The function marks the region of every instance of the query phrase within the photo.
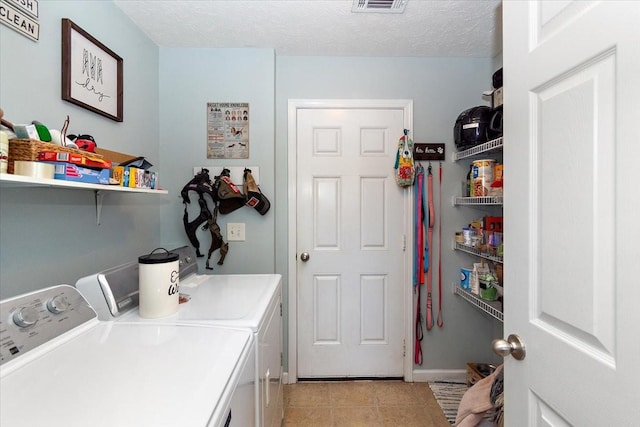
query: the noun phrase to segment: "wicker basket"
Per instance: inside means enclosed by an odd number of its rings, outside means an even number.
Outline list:
[[[8,169],[8,173],[14,173],[14,163],[16,160],[21,161],[38,161],[38,152],[43,151],[66,152],[79,154],[93,160],[102,160],[104,156],[72,148],[61,146],[51,143],[30,139],[10,139],[9,142]]]

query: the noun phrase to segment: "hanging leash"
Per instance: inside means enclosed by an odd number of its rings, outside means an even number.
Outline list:
[[[439,328],[442,328],[444,323],[443,321],[442,304],[442,187],[442,172],[443,174],[442,162],[440,162],[439,169],[439,237],[439,252],[438,279],[438,311],[436,323]]]
[[[416,168],[416,185],[414,190],[415,198],[415,220],[414,227],[416,235],[416,249],[414,255],[414,284],[417,295],[417,300],[415,326],[414,363],[418,365],[422,365],[423,359],[421,344],[423,337],[421,307],[421,287],[424,283],[424,273],[422,251],[422,247],[424,243],[423,212],[423,197],[422,199],[424,180],[424,170],[421,165]]]
[[[432,253],[433,227],[435,218],[433,204],[433,177],[431,164],[429,164],[428,171],[428,223],[427,244],[429,251],[426,264],[427,274],[427,304],[426,308],[427,312],[427,319],[426,326],[427,330],[431,330],[433,326],[432,291],[432,269],[431,265]]]

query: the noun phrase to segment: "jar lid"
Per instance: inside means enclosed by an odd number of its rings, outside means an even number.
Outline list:
[[[149,254],[141,256],[138,259],[139,263],[146,264],[155,264],[166,263],[176,261],[179,259],[179,254],[174,252],[170,252],[163,248],[157,248]],[[163,250],[166,253],[154,253],[159,250]]]

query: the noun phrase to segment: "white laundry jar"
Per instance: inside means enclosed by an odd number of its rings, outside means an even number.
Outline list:
[[[179,254],[170,252],[163,248],[157,248],[149,254],[138,257],[139,267],[139,313],[142,318],[158,318],[171,315],[177,312],[179,308]]]

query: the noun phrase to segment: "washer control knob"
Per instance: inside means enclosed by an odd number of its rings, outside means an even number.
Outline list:
[[[46,306],[49,311],[54,314],[59,314],[65,311],[69,308],[70,304],[67,298],[63,295],[58,295],[47,301]]]
[[[13,313],[12,320],[13,318],[14,323],[20,327],[25,328],[34,325],[39,319],[39,311],[32,307],[23,307]]]

